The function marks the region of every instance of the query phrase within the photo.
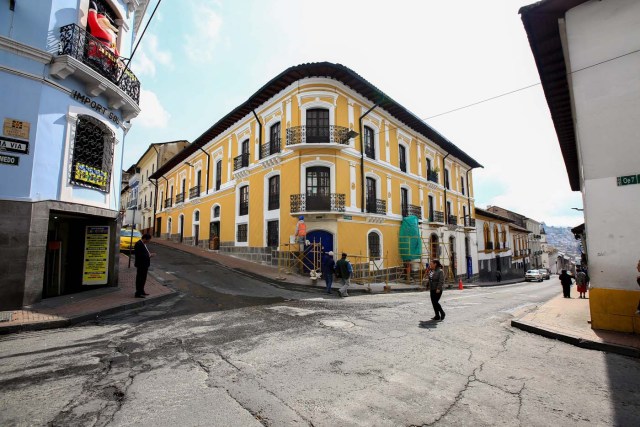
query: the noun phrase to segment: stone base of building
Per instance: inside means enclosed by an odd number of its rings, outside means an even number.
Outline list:
[[[599,329],[630,333],[640,334],[640,315],[635,315],[640,297],[640,291],[600,288],[591,288],[588,292],[591,316],[591,325],[593,329]]]
[[[82,291],[92,287],[82,285],[85,227],[91,225],[101,226],[110,225],[109,259],[106,285],[117,286],[118,266],[115,257],[119,244],[117,237],[117,212],[83,205],[54,201],[28,202],[0,200],[0,270],[2,274],[0,289],[0,310],[20,309],[24,306],[32,304],[44,298]]]

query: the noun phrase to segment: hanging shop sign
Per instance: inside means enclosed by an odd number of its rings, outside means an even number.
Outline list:
[[[110,240],[110,226],[86,226],[84,258],[82,285],[100,285],[108,283],[109,246]]]
[[[80,163],[76,163],[74,178],[75,181],[80,181],[106,188],[108,183],[108,172]]]
[[[71,93],[71,97],[75,100],[84,104],[99,113],[106,117],[114,123],[120,126],[120,121],[116,114],[88,96],[83,94],[75,90]]]
[[[29,140],[30,124],[29,122],[21,121],[9,118],[5,118],[3,125],[3,134],[4,136],[17,138],[25,140]]]
[[[29,148],[29,143],[28,141],[11,138],[2,136],[0,139],[0,151],[5,151],[23,154],[28,154]]]
[[[19,157],[6,155],[0,155],[0,164],[10,165],[14,166],[18,166],[19,164]]]

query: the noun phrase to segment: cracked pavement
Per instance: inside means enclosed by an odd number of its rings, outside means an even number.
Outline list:
[[[640,365],[636,359],[579,348],[510,328],[509,323],[513,316],[549,298],[561,289],[556,279],[544,282],[445,292],[441,301],[448,317],[442,322],[428,321],[433,315],[428,293],[419,292],[353,296],[342,300],[316,291],[289,290],[229,272],[204,280],[211,265],[198,265],[199,275],[189,283],[188,275],[176,271],[173,284],[184,291],[182,297],[73,328],[17,334],[0,338],[0,425],[147,426],[183,425],[250,426],[326,426],[535,425],[636,425],[640,416]],[[241,301],[234,308],[228,293],[217,304],[215,296],[231,286],[234,279],[243,283],[232,294]],[[194,298],[188,293],[197,284],[202,287]]]

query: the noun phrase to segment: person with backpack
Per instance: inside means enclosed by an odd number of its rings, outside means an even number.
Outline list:
[[[337,261],[335,268],[337,277],[341,278],[342,283],[342,287],[338,290],[340,297],[348,297],[348,290],[350,283],[350,278],[353,272],[352,264],[347,260],[347,254],[342,252],[341,259]]]

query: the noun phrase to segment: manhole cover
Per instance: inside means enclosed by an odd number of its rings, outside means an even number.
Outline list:
[[[319,322],[325,326],[337,329],[348,329],[353,327],[355,325],[351,322],[342,320],[335,320],[330,319],[326,320],[322,320]]]
[[[12,312],[8,311],[10,312],[0,312],[0,322],[7,322],[11,321],[12,317]]]

